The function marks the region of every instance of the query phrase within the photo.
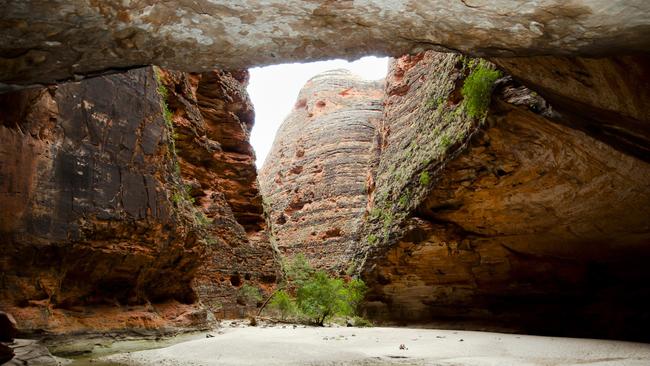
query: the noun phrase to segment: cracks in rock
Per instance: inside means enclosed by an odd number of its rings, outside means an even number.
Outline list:
[[[435,42],[425,39],[418,39],[401,36],[397,34],[397,38],[404,41],[409,42],[409,43],[414,42],[418,44],[422,44],[433,48],[434,50],[444,52],[449,52],[461,54],[465,54],[461,50]]]
[[[511,247],[506,244],[500,243],[499,245],[507,251],[512,254],[516,256],[524,258],[547,259],[576,263],[581,263],[582,261],[576,258],[566,257],[561,256],[557,255],[545,254],[540,254],[520,251]]]
[[[468,4],[467,1],[468,0],[460,0],[463,5],[469,8],[474,9],[481,9],[481,7],[480,6],[476,6]]]
[[[490,238],[494,236],[470,230],[462,226],[456,222],[450,220],[446,220],[441,218],[425,214],[423,215],[418,215],[413,217],[424,221],[429,223],[434,226],[442,226],[449,227],[458,235],[464,239],[467,238]]]

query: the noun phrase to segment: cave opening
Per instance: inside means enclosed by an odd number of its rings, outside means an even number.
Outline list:
[[[259,310],[236,300],[237,291],[252,288],[267,297],[283,279],[272,245],[285,240],[288,254],[303,253],[341,276],[364,276],[371,288],[365,310],[379,321],[408,325],[410,321],[465,318],[517,325],[513,331],[551,335],[615,338],[648,341],[650,298],[647,272],[650,212],[648,103],[650,99],[648,55],[628,54],[648,49],[643,32],[615,24],[620,19],[634,26],[648,22],[637,8],[620,14],[618,5],[558,6],[550,23],[544,5],[521,17],[506,5],[449,5],[450,13],[433,6],[412,17],[396,2],[353,2],[393,4],[377,13],[374,8],[359,14],[342,2],[325,2],[317,9],[305,9],[292,24],[276,24],[287,15],[284,5],[269,29],[262,19],[276,10],[276,2],[257,2],[266,9],[237,18],[238,9],[221,18],[208,1],[200,12],[177,2],[161,2],[143,10],[137,2],[113,15],[111,2],[102,5],[101,16],[86,10],[59,23],[55,18],[74,9],[47,10],[44,32],[27,31],[31,16],[22,14],[34,0],[1,16],[11,28],[4,40],[0,91],[36,85],[0,102],[0,178],[0,234],[10,238],[3,248],[0,304],[31,331],[72,332],[81,329],[80,317],[107,318],[106,329],[122,331],[126,323],[93,307],[100,303],[126,316],[128,327],[161,329],[169,325],[198,329],[217,319],[242,318]],[[311,71],[300,81],[300,65],[279,65],[251,69],[247,96],[245,67],[292,60],[358,56],[374,52],[398,56],[389,88],[373,82],[359,82],[357,92],[340,83],[329,97],[325,82],[309,87],[305,98],[296,97],[299,88],[318,71]],[[479,67],[500,77],[488,82],[486,108],[476,119],[464,112],[464,82]],[[293,111],[299,111],[276,155],[269,154],[279,124]],[[428,51],[476,51],[487,59]],[[212,32],[216,19],[242,23]],[[577,23],[585,24],[583,37],[566,36]],[[327,74],[336,83],[346,78],[339,73]],[[603,19],[611,19],[609,26],[590,28]],[[265,222],[264,206],[275,206]],[[258,113],[254,129],[252,99]],[[141,67],[159,63],[170,68]],[[459,29],[453,36],[443,30]],[[595,13],[600,20],[587,22]]]

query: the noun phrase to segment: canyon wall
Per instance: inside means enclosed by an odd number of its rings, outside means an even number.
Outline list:
[[[158,77],[152,68],[141,68],[117,75],[0,95],[0,135],[0,201],[3,208],[0,219],[2,277],[0,281],[0,306],[14,315],[22,332],[44,330],[55,333],[113,330],[203,327],[216,317],[238,316],[257,305],[238,301],[238,290],[245,282],[270,284],[275,281],[274,257],[264,233],[261,200],[257,192],[252,149],[232,154],[227,146],[246,146],[252,122],[252,108],[240,82],[227,73],[214,72],[198,75],[160,72]],[[205,167],[219,164],[220,177],[206,176]],[[177,78],[159,80],[160,75],[173,75]],[[171,88],[158,85],[167,80]],[[242,275],[239,282],[230,279]],[[253,267],[257,276],[250,277]]]
[[[525,59],[494,61],[519,70],[530,79],[515,80],[486,61],[457,55],[428,52],[394,59],[386,81],[381,116],[373,115],[374,139],[364,134],[358,149],[347,157],[359,163],[351,176],[345,164],[334,164],[327,180],[315,169],[293,169],[303,156],[296,147],[283,156],[280,152],[308,141],[320,147],[319,140],[338,137],[341,122],[333,118],[319,125],[317,131],[304,127],[311,114],[295,110],[278,134],[271,157],[260,177],[274,225],[290,232],[276,237],[276,245],[304,253],[319,266],[343,273],[358,273],[370,287],[363,313],[376,321],[401,324],[434,322],[448,326],[582,336],[614,337],[642,340],[649,339],[638,325],[650,323],[650,293],[643,284],[650,279],[643,269],[650,255],[650,230],[647,225],[650,199],[650,165],[645,160],[643,136],[647,118],[647,67],[641,67],[644,56],[615,59],[557,59],[554,73],[568,78],[562,85],[542,77],[553,69],[540,67],[526,74]],[[315,180],[324,182],[324,187],[335,187],[339,174],[357,182],[365,176],[365,199],[359,196],[348,220],[358,222],[356,238],[345,247],[325,236],[302,239],[319,227],[339,226],[337,215],[319,208],[328,204],[329,197],[315,195],[306,204],[291,195]],[[467,91],[465,85],[490,72],[493,76],[481,90]],[[483,97],[485,104],[478,112],[471,107],[473,93]],[[538,94],[520,83],[538,85],[532,79],[548,85]],[[627,123],[637,123],[635,140]],[[292,222],[291,218],[308,215],[306,222]],[[534,58],[527,61],[541,64],[551,61]],[[620,90],[620,94],[611,97],[607,90]],[[336,202],[350,202],[345,196],[338,196]],[[321,152],[321,160],[333,155]],[[627,68],[611,65],[637,65]],[[281,204],[272,202],[282,196]]]
[[[256,309],[260,300],[249,299],[242,291],[243,286],[251,286],[260,291],[260,295],[269,295],[279,278],[278,266],[268,237],[261,196],[258,189],[255,155],[249,141],[250,134],[254,121],[254,111],[245,88],[248,82],[248,72],[244,70],[231,72],[215,71],[198,74],[192,74],[161,70],[160,81],[167,91],[167,103],[170,113],[181,178],[184,190],[177,200],[189,203],[196,208],[201,218],[206,224],[208,238],[203,256],[203,264],[199,267],[193,280],[193,286],[202,304],[219,318],[244,317]]]
[[[607,78],[587,67],[577,74],[583,84],[571,80],[557,85],[554,93],[567,95],[560,109],[508,77],[499,80],[484,119],[469,116],[462,87],[479,64],[461,56],[426,53],[420,56],[399,58],[393,65],[387,81],[387,95],[384,122],[388,130],[377,171],[372,205],[364,231],[367,250],[360,259],[360,273],[372,288],[365,307],[369,317],[399,322],[464,321],[472,327],[487,326],[535,333],[649,339],[638,325],[650,322],[650,292],[641,284],[649,279],[642,265],[650,256],[650,230],[647,225],[650,197],[650,164],[637,158],[639,149],[606,144],[600,130],[568,128],[581,118],[584,126],[600,123],[607,118],[609,126],[626,117],[630,111],[645,111],[646,95],[641,78],[633,85],[625,76],[610,72]],[[614,83],[621,84],[632,98],[601,100]],[[609,113],[594,121],[587,118],[609,101]],[[574,99],[583,99],[588,108],[569,108]],[[571,73],[559,66],[556,72]],[[590,62],[574,60],[573,65]],[[409,133],[393,133],[393,129]]]
[[[300,253],[305,255],[315,267],[345,272],[349,249],[356,241],[367,199],[366,191],[367,165],[374,159],[372,147],[375,134],[381,115],[382,81],[363,81],[346,70],[335,70],[320,74],[310,79],[300,92],[294,108],[278,130],[273,146],[260,172],[260,183],[269,214],[275,244],[284,257],[290,258]]]

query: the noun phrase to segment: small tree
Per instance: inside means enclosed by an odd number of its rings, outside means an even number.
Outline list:
[[[322,326],[326,320],[333,316],[347,316],[355,314],[358,303],[363,297],[365,290],[365,284],[359,280],[353,280],[346,284],[341,278],[333,278],[329,276],[323,271],[318,271],[297,290],[296,303],[299,310],[315,324]]]
[[[273,308],[279,311],[281,315],[281,320],[286,320],[288,316],[294,314],[296,310],[294,302],[290,295],[284,290],[279,290],[273,295],[273,299],[270,301],[269,305]]]
[[[297,288],[302,286],[306,282],[314,275],[315,271],[306,258],[301,252],[291,260],[284,263],[284,269],[286,280],[288,287],[294,290]]]
[[[305,317],[315,324],[322,326],[327,319],[336,316],[348,316],[355,315],[358,306],[364,295],[367,288],[362,280],[354,279],[346,283],[343,279],[331,277],[324,271],[315,271],[303,255],[299,254],[292,261],[284,263],[284,268],[286,283],[282,286],[286,286],[286,290],[279,290],[273,296],[270,305],[280,311],[283,320],[289,315],[296,313]]]

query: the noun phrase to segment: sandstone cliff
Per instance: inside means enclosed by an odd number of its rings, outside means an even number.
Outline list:
[[[261,198],[258,189],[254,152],[249,143],[250,132],[254,122],[253,107],[245,90],[248,80],[248,71],[227,72],[215,71],[198,74],[164,71],[160,72],[160,79],[168,94],[167,101],[171,115],[177,153],[184,190],[178,200],[191,202],[205,222],[208,238],[202,265],[198,269],[192,284],[202,304],[220,318],[244,317],[260,304],[243,297],[240,291],[243,286],[251,286],[260,290],[260,294],[268,294],[279,277],[278,268],[267,233]]]
[[[650,292],[641,284],[649,279],[643,268],[650,255],[650,231],[647,226],[650,198],[650,168],[644,148],[647,93],[647,67],[642,66],[644,57],[591,60],[585,59],[539,58],[494,61],[527,77],[515,80],[486,61],[457,55],[428,52],[396,59],[391,66],[383,95],[383,106],[372,113],[373,138],[348,132],[357,126],[332,112],[320,114],[312,106],[338,105],[323,98],[311,83],[306,86],[293,112],[280,129],[271,154],[262,171],[261,181],[279,249],[286,254],[304,253],[319,266],[345,273],[357,272],[371,287],[363,310],[371,319],[402,324],[416,322],[452,322],[453,326],[481,327],[552,334],[649,339],[635,327],[649,319]],[[472,94],[463,88],[478,72],[493,73],[484,90],[472,92],[484,98],[483,110],[471,110]],[[330,208],[333,194],[336,202],[350,203],[345,222],[355,223],[343,231],[350,239],[330,237],[327,228],[340,228],[342,216]],[[365,182],[365,189],[339,191],[338,176],[345,176],[348,182]],[[339,162],[322,171],[304,162],[327,161]],[[360,94],[356,106],[378,101],[380,96]],[[366,143],[351,151],[344,136],[351,136]],[[567,80],[563,84],[551,78],[557,73]],[[319,116],[324,116],[316,129],[310,126]],[[540,90],[539,94],[522,85],[520,81]],[[345,164],[354,160],[354,170]]]
[[[644,111],[647,93],[641,90],[630,99],[601,99],[615,82],[626,90],[639,88],[620,75],[609,73],[609,79],[586,67],[575,73],[583,83],[569,81],[544,90],[545,94],[565,95],[557,110],[533,92],[507,78],[499,80],[484,122],[468,117],[460,89],[472,68],[472,61],[459,56],[428,53],[396,60],[387,79],[387,95],[384,121],[386,131],[375,180],[374,195],[365,228],[367,256],[359,265],[363,277],[372,287],[366,308],[370,317],[401,322],[455,320],[468,320],[477,323],[543,333],[649,339],[636,327],[649,319],[650,292],[638,283],[649,280],[642,264],[650,257],[648,224],[650,193],[650,165],[634,156],[641,154],[638,146],[603,143],[623,140],[624,130],[603,135],[607,125],[630,120],[634,111]],[[589,119],[605,103],[610,113]],[[587,108],[574,108],[573,101],[582,99]],[[604,126],[598,132],[585,126],[596,124]]]
[[[366,189],[367,167],[373,156],[372,146],[376,128],[381,117],[382,83],[362,80],[344,70],[334,70],[315,76],[303,87],[293,110],[278,130],[273,146],[260,172],[260,182],[268,211],[275,244],[284,257],[292,257],[298,253],[305,254],[313,265],[322,268],[345,271],[347,259],[343,254],[355,241],[367,200]]]
[[[169,83],[172,93],[161,87],[151,67],[42,89],[0,95],[0,154],[1,252],[0,306],[14,315],[22,331],[44,329],[51,332],[118,330],[137,328],[200,327],[215,317],[234,316],[256,304],[237,304],[238,289],[245,281],[232,280],[238,276],[268,285],[276,280],[272,254],[263,231],[262,207],[255,183],[254,155],[249,148],[233,154],[228,146],[246,146],[252,119],[252,108],[241,83],[226,73],[215,72],[198,75],[171,73],[178,77]],[[208,166],[219,166],[219,178],[205,173]]]

